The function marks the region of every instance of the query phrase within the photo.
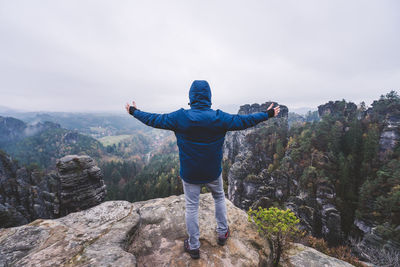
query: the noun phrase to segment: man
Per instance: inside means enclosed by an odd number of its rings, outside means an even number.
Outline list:
[[[190,254],[191,258],[198,259],[200,255],[199,249],[200,245],[199,238],[198,211],[200,190],[203,183],[211,191],[215,204],[215,214],[218,236],[217,241],[219,245],[225,245],[230,233],[227,221],[225,198],[223,187],[221,162],[224,139],[227,131],[240,130],[248,128],[277,115],[281,111],[279,106],[273,108],[273,103],[268,107],[267,112],[262,112],[246,115],[232,115],[219,110],[211,110],[211,91],[207,81],[197,80],[192,83],[189,93],[190,109],[180,109],[174,112],[165,114],[158,114],[145,112],[138,109],[133,100],[132,105],[126,104],[126,111],[145,124],[152,127],[174,131],[179,149],[180,169],[180,176],[182,180],[185,198],[186,210],[185,214],[187,231],[189,238],[184,241],[184,251]]]

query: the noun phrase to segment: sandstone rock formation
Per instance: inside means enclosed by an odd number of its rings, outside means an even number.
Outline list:
[[[99,167],[96,166],[94,161],[91,157],[87,156],[68,155],[58,160],[56,165],[57,167],[60,184],[60,215],[63,216],[71,212],[74,212],[94,206],[102,202],[106,195],[106,186],[102,178],[102,173]]]
[[[379,260],[376,258],[382,258],[382,253],[376,253],[377,251],[381,251],[385,250],[391,252],[395,252],[400,253],[400,242],[397,241],[395,237],[391,238],[379,231],[377,225],[370,221],[359,219],[354,220],[354,225],[362,232],[361,237],[363,238],[358,238],[358,240],[353,239],[349,240],[352,241],[352,252],[360,258],[365,259],[371,262],[374,262],[379,265],[390,266],[391,257],[386,257],[383,259]],[[400,231],[400,226],[397,226],[397,231]],[[381,264],[377,263],[381,260]]]
[[[322,236],[331,244],[340,244],[343,237],[341,226],[341,217],[339,212],[335,205],[335,198],[336,196],[334,187],[331,183],[325,182],[317,183],[316,190],[316,198],[311,197],[302,191],[298,196],[290,196],[285,203],[285,206],[291,209],[301,220],[303,228],[313,235],[316,236]]]
[[[379,156],[380,160],[383,161],[387,158],[388,154],[388,153],[392,153],[396,146],[400,141],[400,115],[394,114],[390,114],[390,113],[386,115],[386,118],[383,123],[384,123],[384,127],[381,133],[379,143],[379,149],[380,147]]]
[[[270,102],[266,102],[260,105],[260,104],[255,103],[251,105],[249,104],[247,104],[240,106],[240,108],[238,112],[238,114],[247,114],[259,112],[266,112],[268,107],[273,103],[275,108],[278,104],[277,102],[269,101]],[[284,105],[280,105],[280,112],[277,117],[282,118],[287,118],[288,116],[288,108]]]
[[[328,103],[321,105],[318,106],[318,112],[320,117],[323,117],[324,115],[339,116],[343,116],[349,118],[356,115],[357,107],[357,105],[351,102],[347,102],[344,100],[340,101],[329,101]]]
[[[25,167],[19,168],[17,164],[7,155],[3,152],[0,152],[0,227],[10,227],[25,224],[37,218],[53,218],[58,216],[60,205],[57,193],[59,191],[58,186],[57,176],[53,174],[46,175],[41,172],[29,170]]]
[[[287,173],[280,171],[268,172],[268,166],[273,163],[274,154],[267,151],[257,151],[257,143],[251,135],[259,136],[264,140],[271,137],[281,141],[284,147],[286,145],[288,132],[288,110],[286,106],[280,104],[281,112],[278,117],[259,124],[255,127],[241,131],[228,133],[224,147],[224,157],[231,164],[228,174],[228,198],[238,207],[245,210],[259,206],[266,208],[270,207],[274,202],[279,202],[294,211],[301,220],[301,225],[303,229],[316,236],[325,238],[332,245],[338,244],[342,238],[341,221],[340,213],[335,205],[335,189],[333,185],[326,182],[317,185],[315,198],[300,189],[300,177],[302,172]],[[332,112],[340,112],[349,116],[355,114],[356,106],[348,104],[340,108],[338,103],[329,103],[319,107],[320,115]],[[269,106],[270,102],[260,105],[256,104],[240,106],[239,114],[246,114],[263,111]],[[290,156],[285,159],[296,170],[296,162],[291,162]],[[272,128],[275,123],[278,127]],[[290,154],[289,150],[285,153]]]
[[[214,205],[212,195],[208,194],[201,194],[200,201],[199,222],[200,226],[201,258],[197,260],[192,260],[189,255],[183,252],[183,240],[187,237],[184,218],[185,210],[185,201],[183,195],[132,203],[125,201],[108,201],[84,211],[71,213],[64,217],[52,220],[39,219],[27,225],[12,228],[0,229],[0,266],[121,266],[264,266],[269,253],[267,242],[259,235],[254,224],[247,221],[247,214],[235,206],[227,199],[228,219],[232,234],[226,245],[221,248],[216,241],[216,223],[214,217]],[[308,248],[297,245],[290,253],[290,261],[295,264],[311,262],[313,266],[352,266],[336,259],[327,256]],[[281,266],[289,266],[286,262]]]
[[[0,153],[0,227],[10,227],[25,224],[38,218],[57,218],[72,212],[88,208],[96,205],[100,203],[104,200],[106,194],[106,190],[100,169],[95,164],[92,158],[85,156],[70,155],[58,160],[57,167],[57,171],[46,174],[36,170],[30,170],[24,167],[20,168],[11,158],[4,153]]]
[[[245,138],[253,132],[272,123],[276,123],[287,132],[288,126],[287,119],[288,113],[288,109],[285,105],[280,105],[281,111],[277,117],[259,124],[257,126],[242,131],[228,132],[224,146],[224,156],[232,165],[229,171],[228,178],[228,197],[236,206],[247,210],[253,203],[261,197],[273,197],[280,194],[279,188],[272,188],[267,181],[272,177],[267,177],[268,173],[259,168],[262,166],[268,167],[273,161],[273,155],[253,155],[253,143]],[[257,104],[240,106],[238,114],[250,114],[252,113],[266,111],[267,107],[272,103],[276,106],[278,103],[275,102],[267,102],[261,105]],[[261,173],[256,179],[246,179],[249,173]]]

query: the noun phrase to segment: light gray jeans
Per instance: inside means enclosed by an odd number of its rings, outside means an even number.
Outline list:
[[[186,210],[185,214],[186,220],[186,224],[187,232],[189,236],[189,241],[190,249],[198,249],[200,246],[199,236],[200,237],[198,218],[198,214],[199,200],[202,184],[194,184],[188,183],[181,179],[182,180],[185,198]],[[215,216],[217,224],[217,228],[216,230],[218,234],[225,234],[228,229],[227,216],[227,212],[225,200],[225,196],[223,186],[222,173],[216,180],[209,183],[204,184],[207,188],[211,192],[214,199],[215,207]]]

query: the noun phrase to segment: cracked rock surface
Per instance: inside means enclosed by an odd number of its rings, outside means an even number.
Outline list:
[[[185,203],[183,195],[132,203],[125,201],[108,201],[86,210],[71,213],[64,217],[51,220],[37,219],[29,224],[17,227],[0,229],[0,266],[265,266],[269,251],[267,243],[257,232],[255,225],[247,221],[247,214],[227,200],[228,221],[231,229],[231,237],[223,248],[216,243],[216,224],[214,214],[214,203],[212,194],[201,194],[199,213],[200,235],[200,260],[192,260],[188,254],[183,252],[183,240],[187,237],[185,223]],[[294,251],[294,256],[301,252]],[[327,259],[320,255],[317,257]]]

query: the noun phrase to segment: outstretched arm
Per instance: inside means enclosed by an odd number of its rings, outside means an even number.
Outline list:
[[[224,119],[225,123],[225,127],[227,131],[242,130],[256,125],[261,122],[278,115],[280,111],[280,107],[278,106],[274,108],[271,107],[273,107],[273,103],[268,107],[267,112],[262,112],[245,115],[242,115],[238,114],[234,115],[226,113],[224,113],[225,117]]]
[[[161,129],[174,130],[176,129],[176,125],[175,112],[164,114],[150,113],[142,111],[138,109],[137,110],[136,104],[133,100],[132,102],[132,106],[131,106],[127,103],[125,106],[125,108],[129,114],[133,116],[140,121],[145,124],[152,127]]]

